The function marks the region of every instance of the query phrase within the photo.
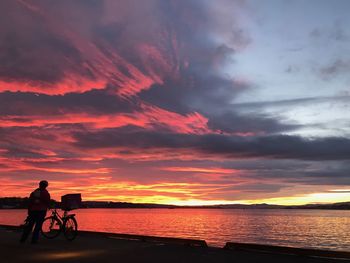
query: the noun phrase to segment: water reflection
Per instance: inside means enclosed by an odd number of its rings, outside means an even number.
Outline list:
[[[228,241],[280,245],[311,248],[316,248],[340,250],[350,250],[350,238],[348,234],[350,230],[350,211],[304,210],[253,210],[219,209],[84,209],[76,211],[79,229],[120,233],[191,238],[205,239],[211,246],[222,246]],[[19,225],[25,217],[25,210],[0,210],[0,224],[10,224]]]

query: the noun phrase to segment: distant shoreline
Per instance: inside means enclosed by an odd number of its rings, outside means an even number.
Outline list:
[[[109,209],[118,208],[143,208],[152,209],[156,208],[169,209],[273,209],[299,209],[322,210],[350,210],[350,202],[346,202],[329,204],[318,204],[296,205],[285,206],[283,205],[255,204],[248,205],[244,204],[227,204],[223,205],[193,206],[184,206],[168,205],[160,204],[138,203],[117,202],[99,201],[83,201],[80,209],[99,208]],[[25,209],[27,206],[28,198],[12,197],[5,197],[0,199],[0,209]],[[52,201],[51,207],[60,207],[60,202],[53,200]]]

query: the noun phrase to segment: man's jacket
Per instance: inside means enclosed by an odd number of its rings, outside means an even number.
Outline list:
[[[49,208],[50,202],[50,195],[46,189],[42,189],[38,188],[30,194],[29,201],[28,210],[31,211],[45,211]]]

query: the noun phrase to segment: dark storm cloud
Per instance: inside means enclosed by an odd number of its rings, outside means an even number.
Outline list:
[[[268,180],[272,179],[276,180],[277,179],[282,181],[287,184],[304,185],[331,185],[335,186],[346,185],[350,185],[350,179],[349,174],[350,166],[348,163],[347,159],[343,160],[322,162],[311,162],[305,163],[305,168],[297,167],[287,167],[283,170],[273,169],[269,171],[260,170],[255,173],[250,175],[250,177],[260,179]]]
[[[277,180],[287,185],[289,184],[320,185],[350,185],[350,176],[349,178],[350,165],[347,159],[322,161],[314,160],[303,160],[281,159],[264,159],[262,158],[258,160],[240,160],[232,162],[228,161],[222,166],[226,168],[237,169],[247,172],[245,178],[253,180],[273,181]]]
[[[254,134],[265,134],[263,133],[271,134],[289,130],[295,130],[300,127],[299,125],[287,124],[283,124],[276,119],[260,114],[240,115],[234,112],[228,112],[221,115],[214,115],[210,117],[208,122],[208,126],[214,130],[219,130],[231,133],[246,133],[251,135]]]
[[[227,157],[262,157],[276,159],[322,160],[342,160],[350,158],[350,140],[345,138],[331,138],[307,139],[295,136],[285,136],[281,135],[271,136],[262,136],[246,137],[222,135],[201,135],[179,134],[162,133],[142,131],[138,128],[128,127],[120,129],[107,129],[103,131],[92,133],[76,133],[75,137],[77,141],[76,145],[80,147],[93,149],[115,147],[126,147],[146,150],[147,149],[167,148],[174,149],[190,149],[200,153],[219,155]]]
[[[187,72],[184,72],[181,79],[178,81],[169,81],[162,85],[154,85],[151,89],[141,92],[140,98],[150,103],[166,109],[172,111],[183,113],[188,113],[192,111],[209,112],[226,110],[226,108],[237,93],[246,88],[246,84],[236,83],[230,79],[225,79],[215,75],[209,74],[198,75]]]
[[[278,171],[299,170],[297,171],[305,170],[311,165],[312,161],[304,161],[285,159],[272,159],[268,160],[264,159],[253,159],[255,160],[249,159],[244,160],[240,160],[232,161],[226,161],[221,165],[225,168],[237,169],[257,171],[264,171],[268,174],[273,171]]]
[[[81,54],[73,45],[62,36],[53,31],[41,13],[34,10],[30,10],[19,1],[6,0],[0,2],[0,78],[9,81],[41,81],[50,83],[60,81],[64,76],[66,71],[75,71],[79,69],[76,66],[81,64]]]

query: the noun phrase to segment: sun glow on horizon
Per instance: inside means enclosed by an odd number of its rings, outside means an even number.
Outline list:
[[[261,199],[252,199],[230,200],[219,199],[207,200],[192,198],[186,199],[161,195],[140,196],[120,195],[116,196],[102,195],[85,196],[84,201],[103,201],[139,203],[164,204],[165,205],[190,206],[205,206],[218,205],[241,204],[251,205],[256,204],[285,205],[289,206],[290,205],[322,204],[344,202],[350,201],[350,192],[339,192],[340,190],[335,191],[330,189],[329,192],[312,193],[305,195],[300,195],[285,197],[281,197]]]
[[[251,204],[264,203],[274,205],[295,205],[318,204],[323,204],[330,203],[345,202],[350,201],[350,192],[331,192],[331,189],[330,192],[326,192],[314,193],[303,195],[299,195],[287,197],[281,197],[264,199],[252,200],[245,201],[243,202]]]

